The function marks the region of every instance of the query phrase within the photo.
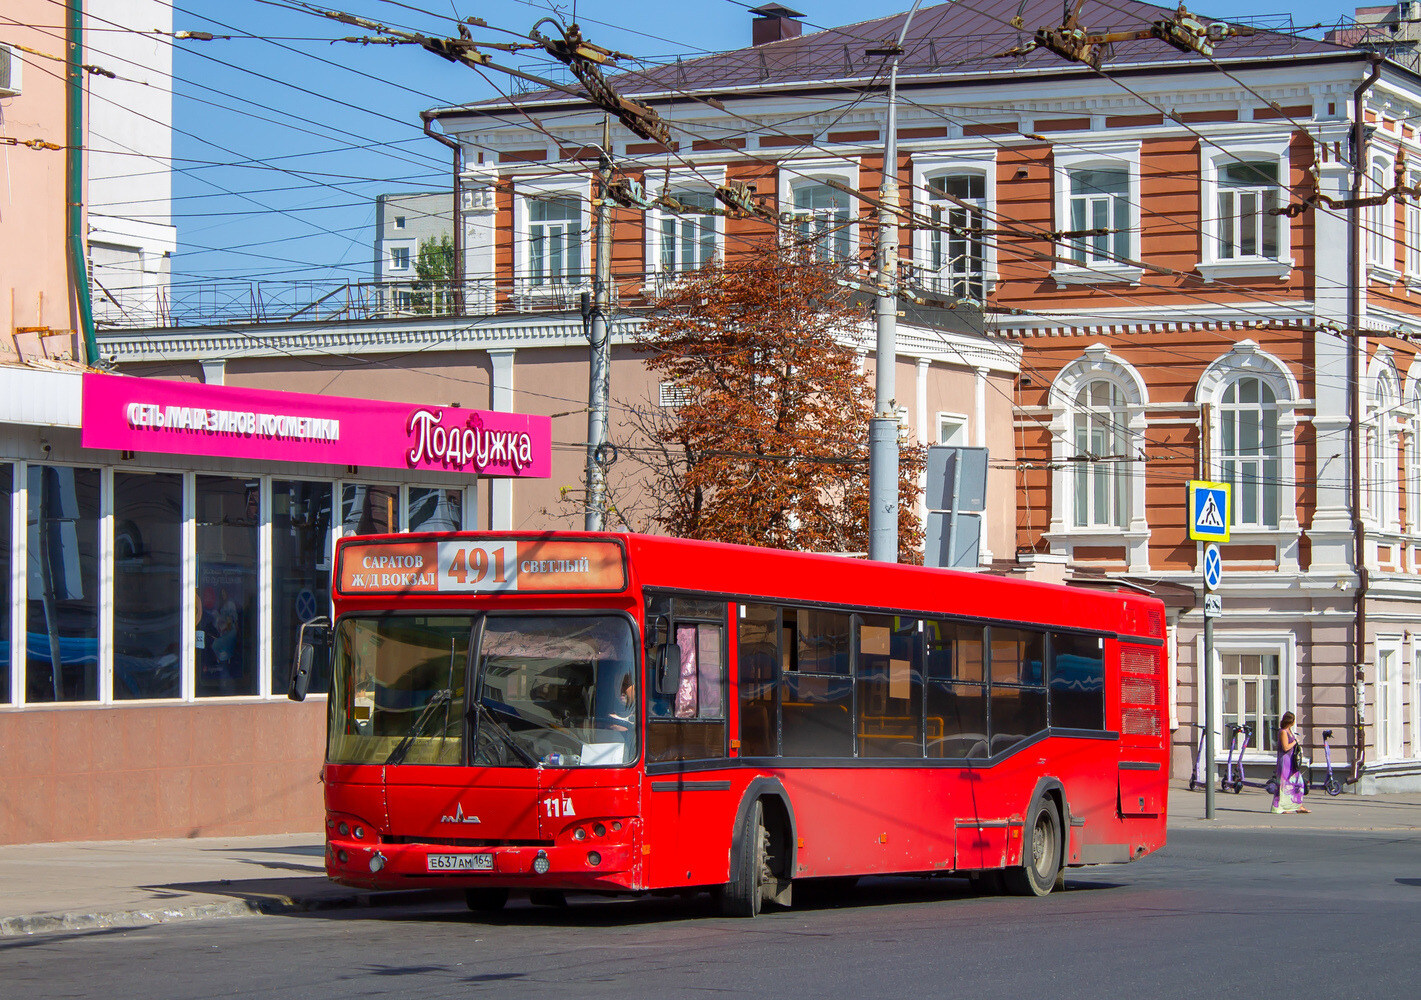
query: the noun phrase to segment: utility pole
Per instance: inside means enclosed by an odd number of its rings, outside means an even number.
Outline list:
[[[875,409],[870,428],[869,483],[869,559],[895,563],[898,556],[899,478],[898,421],[895,411],[896,322],[898,303],[897,259],[899,192],[896,145],[896,84],[899,60],[908,28],[921,0],[916,0],[907,15],[896,45],[886,50],[870,50],[870,54],[891,55],[883,166],[879,192],[880,201],[877,240],[878,278],[876,317]]]
[[[585,531],[605,531],[606,489],[605,466],[607,434],[610,361],[608,319],[611,273],[611,240],[609,187],[612,175],[612,162],[610,152],[610,119],[604,116],[603,140],[599,158],[597,191],[593,200],[596,253],[589,335],[590,381],[588,415],[588,437],[586,463],[587,496],[585,512]]]

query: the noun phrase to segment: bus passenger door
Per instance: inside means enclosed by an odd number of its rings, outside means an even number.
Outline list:
[[[721,884],[728,879],[730,837],[737,804],[729,778],[715,764],[726,759],[728,750],[726,642],[724,621],[686,620],[692,616],[709,618],[710,608],[695,607],[706,602],[675,601],[671,634],[681,654],[679,678],[661,677],[657,663],[648,661],[645,755],[648,773],[644,793],[643,853],[649,886],[653,888]]]

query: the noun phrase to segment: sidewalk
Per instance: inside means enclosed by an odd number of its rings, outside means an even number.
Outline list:
[[[323,842],[320,833],[253,837],[23,845],[0,848],[0,936],[43,932],[136,926],[182,919],[284,913],[358,906],[393,905],[450,896],[427,889],[375,893],[336,885],[324,877]]]
[[[0,937],[41,932],[139,926],[172,920],[296,912],[347,907],[393,905],[436,899],[458,899],[458,892],[415,890],[375,893],[334,885],[323,876],[323,843],[319,834],[256,837],[26,845],[0,848]],[[1271,798],[1257,788],[1237,794],[1216,792],[1216,820],[1204,821],[1205,795],[1176,782],[1170,789],[1170,829],[1287,829],[1321,831],[1421,831],[1421,794],[1329,797],[1317,790],[1306,798],[1309,815],[1271,815]]]

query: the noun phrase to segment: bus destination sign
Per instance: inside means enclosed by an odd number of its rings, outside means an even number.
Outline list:
[[[617,592],[627,586],[624,551],[617,542],[597,540],[464,539],[455,537],[415,541],[355,543],[342,546],[337,587],[345,595],[407,594]]]

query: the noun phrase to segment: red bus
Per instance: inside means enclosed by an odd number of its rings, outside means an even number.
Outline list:
[[[1132,861],[1165,843],[1167,776],[1163,607],[1136,593],[1048,585],[995,576],[642,535],[461,533],[345,538],[337,545],[333,624],[305,628],[292,680],[292,697],[303,697],[312,663],[325,645],[331,668],[325,786],[328,875],[360,888],[464,887],[472,909],[498,909],[513,891],[714,892],[726,914],[754,916],[765,902],[789,904],[794,883],[896,873],[965,875],[990,888],[1044,896],[1069,866]]]

